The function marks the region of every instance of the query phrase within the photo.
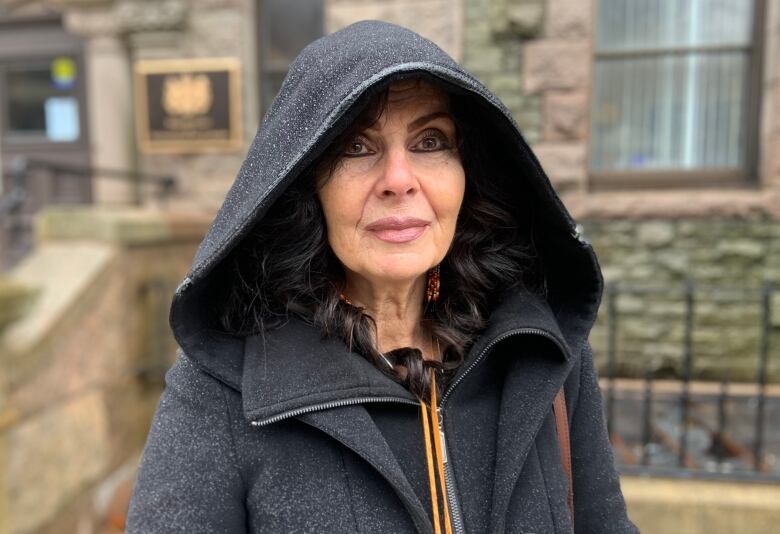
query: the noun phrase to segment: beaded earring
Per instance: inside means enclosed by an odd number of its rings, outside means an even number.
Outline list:
[[[436,266],[428,271],[425,301],[426,304],[434,303],[438,301],[440,293],[440,265],[437,264]]]

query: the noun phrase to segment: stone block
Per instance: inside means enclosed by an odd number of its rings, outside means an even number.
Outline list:
[[[580,39],[587,38],[592,34],[593,18],[593,0],[547,0],[547,15],[545,19],[545,34],[547,38]]]
[[[544,5],[543,0],[491,0],[487,9],[487,13],[493,33],[498,37],[504,39],[529,38],[539,35],[543,27]]]
[[[100,394],[93,392],[64,404],[59,405],[19,424],[10,431],[8,442],[8,457],[7,472],[9,487],[12,532],[30,532],[52,518],[58,509],[75,498],[83,487],[95,481],[105,472],[109,451],[108,445],[109,435],[106,415]]]
[[[673,532],[691,534],[714,534],[740,532],[773,532],[780,521],[780,485],[756,482],[671,479],[651,477],[621,476],[621,487],[626,500],[629,516],[643,532]]]
[[[503,55],[503,64],[502,68],[504,72],[508,72],[514,74],[520,79],[522,69],[523,45],[523,41],[507,41],[502,43]]]
[[[672,282],[677,278],[670,275],[668,272],[659,270],[657,267],[648,263],[644,263],[630,267],[627,271],[627,276],[629,280],[636,282],[651,282],[655,286]]]
[[[155,2],[139,2],[131,0],[119,0],[115,5],[113,16],[119,23],[121,29],[126,32],[131,33],[150,31],[166,31],[183,28],[186,23],[189,7],[188,2],[181,0],[166,0]]]
[[[771,133],[776,133],[780,132],[780,76],[777,80],[771,83],[769,88],[766,93],[766,98],[769,100],[766,111],[767,115],[766,119],[767,123],[766,130]]]
[[[201,10],[218,8],[231,7],[235,8],[236,10],[245,9],[247,5],[252,3],[254,3],[246,0],[187,0],[193,10]]]
[[[660,330],[656,329],[655,331],[660,332],[657,336],[645,335],[643,339],[638,336],[633,338],[632,340],[642,339],[641,343],[636,345],[637,354],[641,355],[641,366],[651,368],[657,371],[662,368],[669,368],[678,373],[682,366],[683,350],[679,339],[675,339],[668,336],[660,337],[665,330],[661,325]]]
[[[770,300],[770,322],[771,326],[776,327],[780,327],[780,291],[773,291],[772,296]]]
[[[540,128],[532,126],[525,127],[520,121],[519,123],[522,129],[523,136],[527,143],[532,145],[536,143],[540,142],[541,138]]]
[[[615,303],[617,312],[622,315],[625,314],[635,314],[644,310],[646,304],[644,299],[636,295],[628,293],[621,293],[615,299]]]
[[[679,221],[658,219],[640,220],[625,219],[585,221],[587,233],[596,245],[603,272],[619,282],[636,282],[674,290],[668,295],[632,295],[623,293],[618,296],[618,322],[620,359],[635,357],[650,362],[656,352],[664,357],[660,360],[669,371],[679,370],[680,359],[672,353],[682,347],[685,304],[680,290],[682,280],[690,277],[698,284],[695,299],[693,334],[697,377],[714,377],[727,369],[733,378],[755,364],[760,339],[761,317],[760,296],[756,290],[765,278],[780,280],[780,255],[775,251],[780,223],[772,220],[710,217],[701,219],[687,218]],[[780,296],[772,302],[772,324],[780,324]],[[746,288],[737,293],[726,288]],[[606,315],[606,309],[602,303],[601,317]],[[635,369],[623,368],[624,372],[634,373]]]
[[[197,214],[178,212],[165,212],[151,209],[145,210],[130,208],[121,209],[114,207],[51,207],[39,213],[36,222],[36,236],[39,241],[87,240],[108,242],[120,245],[138,245],[167,242],[176,239],[200,239],[205,233],[210,223],[210,217],[205,214]]]
[[[677,250],[664,250],[658,252],[654,258],[656,264],[665,269],[671,274],[676,275],[682,279],[687,276],[690,271],[690,262],[688,256]]]
[[[326,32],[330,33],[359,20],[370,19],[381,20],[398,24],[410,28],[436,43],[457,61],[462,58],[463,38],[462,34],[464,17],[462,1],[440,0],[326,0],[324,8],[325,26]]]
[[[4,428],[0,426],[0,463],[3,467],[0,471],[0,534],[11,534],[11,514],[8,491],[9,483],[7,479],[6,468],[8,455],[7,436]],[[2,426],[2,420],[0,423]]]
[[[184,37],[183,47],[187,50],[188,55],[195,57],[203,57],[226,56],[242,57],[246,36],[242,34],[246,14],[234,8],[228,7],[217,9],[192,10],[188,18],[188,30]]]
[[[470,64],[471,63],[474,67],[476,69],[492,73],[500,73],[502,70],[502,50],[497,47],[483,47],[478,56],[472,56]]]
[[[528,95],[520,93],[517,93],[520,98],[520,104],[524,111],[527,112],[536,114],[538,116],[538,120],[542,120],[541,119],[542,100],[540,96],[536,95]]]
[[[5,326],[22,317],[30,308],[38,292],[36,288],[25,285],[4,276],[0,276],[0,332],[1,334]]]
[[[541,164],[556,189],[562,189],[581,186],[584,182],[586,169],[586,146],[582,143],[547,143],[543,142],[534,145],[533,149]]]
[[[113,35],[119,32],[121,27],[121,23],[114,14],[112,8],[113,0],[110,2],[107,0],[99,3],[104,5],[89,6],[86,10],[83,6],[73,6],[63,11],[63,25],[69,33],[85,37],[93,38],[97,36]]]
[[[591,68],[590,42],[586,40],[569,41],[547,39],[528,43],[524,49],[523,64],[523,74],[525,91],[531,94],[550,89],[577,89],[586,88],[590,82]]]
[[[469,19],[476,18],[484,18],[485,11],[490,9],[495,0],[464,0],[465,6],[465,10],[466,14]]]
[[[697,221],[689,220],[686,220],[678,222],[677,227],[677,231],[680,236],[684,236],[691,237],[696,236],[701,226],[701,224]]]
[[[515,74],[509,73],[501,73],[494,76],[488,85],[489,89],[495,93],[501,98],[505,95],[518,93],[522,87],[522,82],[519,76],[519,73]]]
[[[523,38],[528,38],[536,36],[541,32],[544,13],[544,7],[542,2],[526,2],[524,3],[511,3],[507,6],[506,17],[506,33]]]
[[[474,50],[486,46],[494,46],[492,39],[492,31],[488,22],[484,20],[480,19],[473,23],[469,23],[464,30],[463,40],[464,44],[464,58],[470,57]]]
[[[528,129],[537,132],[540,130],[540,124],[541,120],[540,113],[535,110],[522,110],[516,112],[515,116],[524,133],[528,133]]]
[[[637,238],[639,246],[654,247],[659,247],[671,244],[675,236],[674,228],[672,223],[668,221],[653,221],[647,222],[640,225],[637,230]]]
[[[1,364],[4,370],[3,379],[10,384],[19,384],[42,368],[51,368],[51,351],[61,348],[63,339],[55,335],[66,332],[74,311],[96,280],[101,279],[114,260],[115,252],[107,245],[80,242],[65,244],[49,244],[40,247],[13,271],[13,279],[20,283],[39,288],[40,292],[28,313],[24,317],[9,325],[2,338]],[[38,390],[38,394],[49,394],[48,390]]]
[[[546,91],[543,98],[544,132],[544,139],[551,141],[587,140],[588,122],[588,95],[584,89],[571,91]]]
[[[767,216],[780,220],[780,194],[771,191],[726,189],[643,190],[639,191],[570,192],[564,200],[574,218],[598,218],[613,219],[626,218],[636,220],[652,218],[666,218],[670,219],[730,217],[755,220]]]
[[[743,260],[750,261],[760,260],[764,258],[766,253],[766,247],[764,243],[757,241],[745,239],[730,239],[719,241],[716,246],[716,250],[722,259],[726,259],[730,257]]]
[[[780,118],[778,118],[778,132],[774,133],[769,136],[768,142],[769,150],[762,157],[767,158],[766,169],[767,175],[762,177],[762,181],[774,191],[780,191]],[[780,110],[780,98],[777,103],[777,106]]]
[[[668,301],[653,301],[645,302],[645,307],[642,311],[642,313],[646,313],[650,316],[655,316],[659,318],[665,318],[677,321],[682,319],[685,314],[685,303],[681,301]]]

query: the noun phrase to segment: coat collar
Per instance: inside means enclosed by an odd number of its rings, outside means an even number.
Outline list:
[[[348,350],[340,340],[322,338],[318,329],[298,319],[291,319],[287,324],[264,335],[253,335],[246,339],[242,387],[242,394],[245,417],[254,423],[263,425],[303,413],[325,409],[362,399],[366,402],[373,400],[396,400],[400,402],[416,403],[415,397],[404,387],[383,374],[364,358]]]
[[[396,402],[416,404],[416,400],[406,388],[390,379],[361,356],[350,351],[339,340],[323,339],[316,328],[300,320],[291,320],[282,328],[246,339],[242,385],[242,393],[245,416],[255,424],[266,425],[291,417],[317,428],[349,448],[370,464],[388,481],[404,504],[419,532],[432,533],[430,520],[381,433],[362,404],[369,402]],[[515,359],[514,365],[520,368],[505,385],[500,418],[508,423],[499,426],[496,473],[491,524],[500,526],[513,489],[530,446],[556,391],[560,386],[572,364],[571,351],[557,319],[544,297],[527,291],[517,290],[510,293],[496,308],[485,330],[472,347],[445,395],[443,401],[459,381],[505,336],[520,333],[542,335],[553,342],[554,350]],[[518,409],[524,409],[523,425],[517,418]],[[457,462],[457,450],[450,450],[453,462]],[[470,426],[465,421],[455,426],[466,429]],[[453,407],[458,399],[453,396]]]
[[[349,350],[339,339],[323,339],[318,329],[302,320],[292,318],[285,325],[274,330],[246,338],[241,386],[245,416],[256,424],[269,424],[284,418],[347,404],[377,401],[416,403],[416,399],[408,390],[385,375],[363,357]],[[525,290],[514,290],[501,301],[489,320],[488,326],[472,347],[464,363],[454,378],[453,383],[468,372],[469,365],[504,335],[525,330],[543,332],[558,344],[564,358],[568,360],[572,351],[550,306],[542,296]]]

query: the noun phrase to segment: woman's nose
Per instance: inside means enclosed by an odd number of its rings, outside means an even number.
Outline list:
[[[411,194],[418,190],[419,185],[414,171],[408,157],[407,151],[403,148],[391,148],[386,153],[385,164],[382,170],[382,175],[377,184],[377,193],[383,197],[400,197]]]

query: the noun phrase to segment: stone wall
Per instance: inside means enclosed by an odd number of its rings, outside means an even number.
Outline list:
[[[771,281],[780,289],[780,222],[765,217],[751,219],[723,217],[702,219],[590,220],[583,223],[585,237],[594,245],[607,283],[616,282],[620,290],[615,297],[618,370],[621,375],[642,376],[649,370],[657,376],[681,376],[684,362],[686,304],[684,293],[687,279],[694,283],[693,297],[692,344],[695,376],[707,379],[755,380],[763,336],[763,322],[761,289],[765,281]],[[780,359],[773,357],[780,341],[780,293],[772,292],[769,322],[769,371],[771,380],[780,381]],[[609,293],[605,292],[598,320],[591,337],[601,368],[605,370],[606,356]],[[630,292],[632,287],[651,291]]]
[[[589,183],[587,163],[592,78],[595,0],[465,0],[464,64],[506,103],[570,212],[584,226],[586,236],[594,245],[608,282],[662,290],[666,293],[622,294],[617,298],[617,333],[618,373],[641,377],[648,369],[657,375],[680,376],[683,364],[685,303],[681,291],[687,279],[695,282],[693,330],[694,372],[697,377],[754,380],[762,338],[759,288],[766,279],[780,284],[780,199],[778,155],[780,151],[780,56],[775,45],[780,37],[780,4],[769,2],[765,22],[760,149],[762,156],[758,186],[732,190],[718,189],[676,190],[650,189],[593,191]],[[606,355],[606,293],[592,339],[603,372]],[[770,377],[780,381],[780,363],[771,357],[780,338],[770,330]],[[773,325],[780,324],[780,307],[773,317]]]
[[[90,125],[95,134],[92,150],[93,164],[98,167],[132,169],[177,177],[178,190],[168,206],[214,214],[230,186],[244,157],[245,149],[223,152],[164,155],[147,155],[139,152],[135,143],[132,68],[134,61],[149,59],[236,58],[241,61],[242,133],[247,147],[259,125],[257,61],[258,56],[255,11],[257,2],[252,0],[102,0],[49,0],[50,8],[62,12],[67,31],[84,38],[89,79],[87,88]],[[106,204],[126,203],[138,197],[154,203],[154,194],[114,180],[102,179],[98,174],[94,181],[96,202]]]
[[[457,60],[462,59],[462,33],[464,29],[462,2],[457,0],[324,0],[325,33],[330,33],[360,20],[381,20],[397,24],[411,29],[431,40]]]
[[[464,0],[465,6],[464,49],[462,64],[487,86],[494,91],[510,110],[530,144],[538,142],[542,135],[541,109],[542,101],[538,95],[531,94],[523,89],[524,43],[540,35],[543,29],[543,14],[544,2],[540,0]]]
[[[780,55],[777,44],[780,39],[780,4],[768,1],[764,18],[761,88],[761,118],[756,125],[760,155],[755,186],[729,190],[715,188],[618,190],[594,189],[588,176],[590,93],[593,82],[593,52],[595,0],[465,0],[464,65],[489,86],[508,106],[567,206],[576,218],[625,218],[702,217],[761,213],[780,219],[780,86]]]
[[[113,491],[122,484],[115,474],[132,477],[162,385],[162,375],[175,356],[175,343],[166,324],[171,294],[189,266],[194,252],[209,221],[203,218],[150,212],[108,212],[98,209],[75,209],[44,212],[39,220],[39,244],[34,253],[8,274],[14,282],[39,290],[26,314],[0,332],[0,473],[0,534],[59,532],[104,533],[107,529]]]
[[[539,0],[466,0],[466,28],[464,38],[464,65],[501,98],[511,112],[559,191],[581,187],[585,179],[588,97],[590,75],[591,1]]]
[[[743,481],[721,481],[674,478],[623,476],[621,480],[621,487],[627,503],[628,515],[643,534],[663,534],[674,533],[697,534],[731,534],[737,532],[762,533],[774,532],[780,518],[780,509],[777,505],[780,499],[780,485],[769,483],[747,483]]]

